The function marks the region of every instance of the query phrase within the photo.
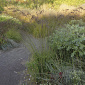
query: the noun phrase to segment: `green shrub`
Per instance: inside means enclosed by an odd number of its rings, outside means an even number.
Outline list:
[[[85,45],[84,41],[85,43],[85,30],[84,23],[83,26],[81,26],[83,24],[80,23],[76,23],[77,22],[80,20],[76,21],[77,20],[72,20],[70,23],[65,25],[65,28],[61,28],[61,29],[55,31],[55,33],[53,33],[53,35],[49,37],[49,44],[50,46],[58,55],[59,56],[63,59],[63,58],[67,59],[65,58],[72,57],[83,57],[85,54],[85,49],[84,51]],[[75,22],[75,24],[73,23]]]
[[[21,40],[21,36],[18,30],[14,29],[8,29],[10,30],[6,33],[6,37],[10,39],[12,39],[17,42],[20,42]]]

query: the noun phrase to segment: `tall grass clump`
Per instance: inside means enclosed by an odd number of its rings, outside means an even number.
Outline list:
[[[43,17],[39,19],[39,20],[32,23],[31,22],[31,27],[33,27],[29,30],[32,30],[32,34],[36,37],[43,37],[41,38],[48,36],[53,33],[56,27],[57,27],[56,23],[57,24],[56,20],[58,19],[56,19],[52,16],[50,16],[50,18],[47,16],[43,16]],[[29,29],[29,28],[28,27],[28,29]]]
[[[40,24],[36,23],[34,24],[35,26],[33,31],[33,35],[36,37],[45,37],[49,35],[49,34],[53,32],[53,28],[52,30],[51,25],[53,25],[53,23],[50,23],[50,27],[48,24],[50,22],[46,23],[42,23]]]

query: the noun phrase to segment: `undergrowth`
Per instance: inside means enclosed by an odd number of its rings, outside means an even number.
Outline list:
[[[81,20],[71,20],[68,24],[64,24],[64,27],[61,28],[56,30],[49,38],[48,36],[48,42],[49,48],[48,50],[39,52],[35,51],[31,59],[27,64],[28,69],[27,74],[31,75],[31,79],[28,81],[33,81],[37,82],[37,85],[44,85],[42,84],[49,85],[57,85],[55,84],[62,85],[81,85],[85,83],[85,75],[84,77],[85,71],[84,63],[85,57],[84,59],[85,53],[85,31],[85,25],[83,21]]]
[[[17,30],[20,29],[20,27],[22,26],[22,23],[17,19],[10,16],[7,16],[7,15],[0,15],[0,47],[3,43],[6,42],[6,39],[8,37],[9,38],[15,39],[15,41],[20,41],[21,40],[20,33]],[[14,30],[13,30],[14,27]],[[6,33],[7,33],[7,34]],[[7,36],[6,36],[7,35]]]
[[[11,29],[10,30],[6,32],[6,37],[9,39],[11,39],[17,42],[20,42],[21,40],[21,33],[20,35],[19,30],[13,28]]]

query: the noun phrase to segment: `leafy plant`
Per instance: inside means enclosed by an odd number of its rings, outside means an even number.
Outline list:
[[[85,30],[85,27],[84,26],[80,26],[82,25],[78,23],[77,24],[69,24],[72,23],[73,22],[74,23],[74,21],[71,21],[70,23],[65,25],[65,28],[61,28],[61,29],[55,31],[55,33],[53,33],[53,35],[49,37],[49,43],[50,47],[58,54],[59,58],[60,56],[63,60],[64,57],[66,60],[66,56],[68,59],[68,55],[70,57],[83,57],[85,54],[84,50],[85,46],[83,42],[85,41],[85,32],[84,34]]]
[[[21,25],[23,24],[17,19],[12,17],[13,16],[4,15],[0,15],[0,22],[5,22],[3,21],[11,20],[12,24],[13,22]]]
[[[20,42],[21,40],[21,35],[18,30],[14,29],[10,29],[6,34],[6,37],[10,39],[12,39],[17,42]]]

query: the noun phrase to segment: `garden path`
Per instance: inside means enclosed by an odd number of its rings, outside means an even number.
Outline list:
[[[12,49],[7,51],[0,51],[0,85],[18,85],[20,83],[21,77],[23,74],[23,70],[25,70],[26,66],[25,68],[24,62],[26,62],[27,61],[29,56],[30,56],[30,52],[23,46],[20,46],[22,47]]]

